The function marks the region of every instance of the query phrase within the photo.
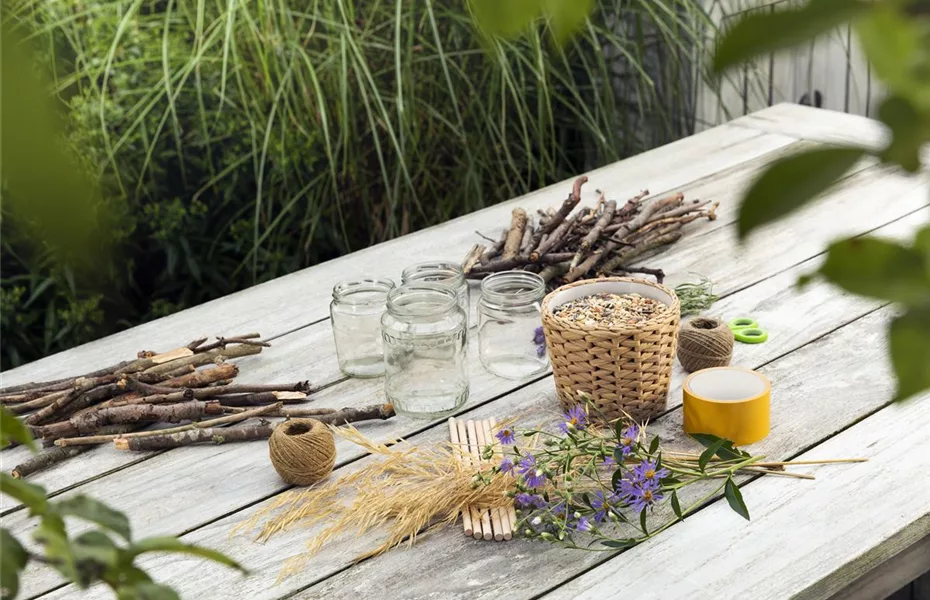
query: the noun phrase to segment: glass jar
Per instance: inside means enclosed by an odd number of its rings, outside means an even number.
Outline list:
[[[479,357],[486,369],[495,375],[511,379],[524,379],[545,372],[548,366],[546,347],[541,325],[540,306],[545,293],[545,281],[537,274],[525,271],[496,272],[482,280],[478,312]]]
[[[387,310],[381,320],[384,345],[386,399],[393,404],[397,413],[420,418],[436,418],[448,415],[464,404],[469,392],[466,357],[466,317],[458,302],[456,294],[449,287],[433,283],[409,283],[394,290],[388,295]]]
[[[403,270],[402,275],[402,284],[417,282],[425,282],[436,283],[448,286],[455,292],[458,303],[465,313],[466,317],[466,326],[470,314],[469,299],[469,287],[461,265],[450,262],[435,261],[415,264]]]
[[[381,329],[381,318],[386,309],[388,293],[395,288],[394,282],[388,279],[373,278],[346,281],[338,284],[333,288],[330,312],[337,356],[340,370],[348,376],[365,378],[383,375],[384,369]]]

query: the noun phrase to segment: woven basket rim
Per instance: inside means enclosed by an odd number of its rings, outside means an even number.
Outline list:
[[[674,321],[674,317],[680,313],[680,301],[674,290],[662,284],[644,279],[632,277],[606,277],[578,281],[563,285],[546,295],[542,302],[541,309],[543,319],[549,319],[563,329],[567,329],[586,332],[602,331],[619,333],[636,332],[655,326],[664,325]],[[672,303],[668,305],[670,310],[662,316],[658,316],[631,326],[616,326],[612,327],[597,325],[586,325],[572,322],[557,316],[549,308],[549,304],[556,294],[571,288],[594,283],[610,283],[612,282],[641,284],[658,289],[666,294],[672,299]]]

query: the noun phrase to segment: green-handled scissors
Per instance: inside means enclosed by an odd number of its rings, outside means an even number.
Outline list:
[[[743,343],[752,344],[764,343],[768,338],[768,333],[759,326],[758,322],[751,318],[746,317],[742,317],[731,320],[727,325],[733,333],[735,340]]]

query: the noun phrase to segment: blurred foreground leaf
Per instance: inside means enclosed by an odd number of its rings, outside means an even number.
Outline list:
[[[824,148],[796,154],[783,159],[770,166],[753,184],[747,193],[740,208],[738,224],[738,233],[741,240],[755,228],[785,216],[803,205],[827,189],[863,155],[864,151],[858,148]]]
[[[46,245],[58,251],[61,257],[70,261],[86,261],[95,250],[101,247],[101,233],[96,225],[97,193],[94,186],[66,150],[59,136],[58,118],[53,108],[51,95],[22,40],[21,31],[12,29],[7,21],[0,25],[0,135],[0,148],[4,210],[30,231],[30,238],[40,246]]]
[[[911,309],[894,320],[890,329],[890,352],[894,370],[897,377],[898,385],[895,397],[896,401],[903,400],[930,388],[930,316],[930,308]]]

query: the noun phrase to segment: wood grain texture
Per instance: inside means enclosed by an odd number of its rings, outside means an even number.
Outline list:
[[[782,103],[765,110],[730,121],[730,126],[740,126],[768,132],[774,132],[802,139],[834,144],[847,145],[853,144],[866,146],[874,150],[881,150],[889,139],[888,131],[880,122],[840,112],[788,103]]]
[[[422,544],[405,551],[390,553],[344,571],[293,597],[298,598],[348,598],[365,590],[373,596],[395,598],[429,598],[436,589],[443,589],[443,598],[531,598],[608,559],[608,554],[579,552],[523,541],[493,553],[444,533],[424,539]],[[882,363],[884,327],[891,315],[887,309],[861,319],[761,369],[773,382],[773,428],[769,437],[748,449],[774,459],[791,457],[824,440],[886,403],[894,390],[890,375]],[[676,539],[678,524],[670,528],[664,535],[633,550],[646,553],[636,569],[623,570],[628,575],[638,574],[645,586],[633,594],[627,584],[615,579],[609,587],[601,587],[589,597],[606,598],[620,590],[631,597],[666,598],[664,576],[666,569],[685,582],[702,575],[700,553],[686,568],[682,562],[648,550],[663,538]],[[680,409],[659,418],[652,428],[671,447],[684,444]],[[745,545],[753,545],[753,538],[745,535],[740,518],[732,513],[716,518],[717,535],[743,539]],[[819,478],[817,482],[782,481],[782,488],[788,495],[805,493],[809,487],[823,484]],[[765,508],[746,499],[753,514],[760,514]],[[736,585],[746,597],[758,597],[755,592],[749,593],[741,582]],[[780,539],[782,551],[779,560],[792,553]],[[691,538],[686,546],[694,549],[704,543]],[[842,352],[853,344],[863,349],[858,353]],[[626,555],[606,563],[624,565]],[[856,455],[853,449],[830,457]],[[393,573],[391,578],[379,578],[377,573]],[[564,597],[571,597],[579,590],[572,589]],[[740,560],[740,569],[748,569],[744,561]],[[764,532],[758,531],[754,534],[764,538]],[[829,474],[816,472],[821,479]]]
[[[869,600],[873,598],[888,598],[901,591],[907,594],[908,600],[922,600],[917,593],[921,584],[920,579],[925,575],[930,576],[930,534],[914,540],[923,531],[930,531],[930,524],[922,524],[907,529],[893,536],[878,546],[870,549],[855,562],[843,566],[840,570],[864,574],[829,597],[838,600]],[[835,585],[836,576],[831,576],[808,589],[801,595],[805,598],[823,598]],[[929,514],[926,520],[930,520]]]
[[[275,340],[270,348],[258,356],[240,359],[242,375],[237,379],[242,382],[283,381],[309,379],[316,388],[339,382],[346,382],[312,397],[314,402],[330,398],[339,406],[358,402],[365,404],[384,396],[378,380],[347,380],[338,370],[330,322],[326,320],[295,331]],[[722,202],[716,221],[702,224],[701,233],[708,233],[727,226],[735,220],[737,196],[772,159],[813,146],[811,142],[798,142],[768,153],[761,157],[703,178],[687,186],[669,191],[686,191],[689,198],[713,198]],[[58,491],[141,460],[139,455],[119,452],[108,447],[93,450],[79,461],[67,461],[35,476],[35,482],[49,486],[49,492]],[[489,376],[475,359],[472,370],[473,393],[481,388],[476,382],[496,380],[498,384],[492,394],[504,393],[514,385]],[[28,456],[28,450],[23,448],[0,451],[0,462],[9,470]],[[663,255],[663,265],[673,278],[677,276],[673,270],[675,257],[687,254],[683,244]],[[17,504],[5,495],[0,502],[0,510],[7,511]],[[494,224],[481,220],[465,233],[472,235],[472,228],[492,229]],[[868,160],[858,165],[861,174],[875,168]],[[699,265],[700,273],[714,274],[708,265]],[[472,293],[472,312],[477,302],[477,293]],[[753,280],[740,279],[737,283],[745,286]],[[472,348],[471,357],[477,359],[477,348]]]
[[[775,335],[765,344],[745,348],[745,352],[738,355],[740,364],[750,367],[759,367],[803,344],[874,308],[873,304],[858,298],[837,294],[826,285],[815,285],[800,292],[790,286],[800,273],[810,270],[816,261],[810,261],[776,277],[737,293],[721,303],[721,307],[738,314],[752,314],[768,325],[771,331],[784,332]],[[285,558],[297,554],[310,533],[300,529],[259,545],[244,537],[229,538],[228,532],[237,524],[247,519],[263,505],[259,505],[200,529],[186,538],[229,552],[257,571],[253,577],[242,579],[221,569],[211,569],[211,580],[223,583],[217,588],[217,596],[228,593],[244,597],[271,597],[292,591],[345,567],[355,554],[376,541],[371,536],[350,544],[341,543],[328,548],[311,562],[313,568],[276,586],[272,585]],[[556,419],[559,409],[549,378],[468,412],[467,418],[478,418],[523,415],[523,422],[535,424]],[[504,561],[513,556],[534,556],[548,547],[520,541],[507,542],[520,545],[516,549],[502,548],[503,554],[488,565],[487,549],[471,549],[459,539],[445,540],[440,551],[445,557],[467,552],[462,562],[477,561],[495,569],[506,570]],[[161,561],[166,576],[188,593],[210,594],[200,589],[197,573],[205,567],[192,561],[179,568],[175,561]],[[669,441],[680,440],[680,416],[670,417],[657,421],[655,430]],[[395,561],[415,563],[423,558],[415,547],[409,551],[398,551],[380,560]],[[805,392],[797,383],[807,375],[803,371],[784,383],[796,396],[794,403],[806,402]],[[444,439],[444,427],[431,429],[410,439],[416,442]],[[847,343],[857,333],[853,331],[817,352],[828,353]],[[568,558],[583,553],[557,551],[566,564],[576,564]],[[680,405],[680,392],[672,391],[670,406]],[[675,373],[674,388],[679,390],[683,374],[680,370]],[[813,365],[809,351],[799,360]],[[809,315],[811,319],[798,319],[797,315]],[[463,538],[457,531],[448,537]],[[866,327],[876,329],[874,323],[867,323]],[[345,468],[350,471],[362,462]],[[542,562],[546,570],[552,565]],[[485,585],[493,582],[482,578]],[[591,563],[581,562],[577,568]]]
[[[495,233],[508,222],[511,210],[519,205],[530,211],[560,204],[571,187],[570,179],[521,197],[367,249],[293,273],[181,312],[2,373],[2,386],[47,379],[70,373],[78,374],[114,361],[114,357],[134,356],[139,349],[168,350],[201,335],[234,335],[249,331],[259,331],[266,337],[276,336],[327,317],[331,290],[334,284],[347,278],[373,274],[399,278],[400,272],[414,257],[460,261],[476,241],[475,228],[490,226]],[[595,187],[624,198],[631,197],[647,186],[656,192],[677,187],[748,161],[794,142],[795,138],[738,127],[722,126],[587,173],[592,181],[583,201],[593,203]]]
[[[926,452],[930,420],[930,394],[907,403],[888,407],[798,457],[813,460],[832,457],[859,456],[869,458],[869,462],[851,465],[814,467],[809,471],[819,478],[806,486],[783,480],[762,478],[743,487],[742,493],[753,518],[745,523],[720,500],[646,545],[639,546],[555,590],[545,598],[603,598],[620,585],[631,597],[644,597],[660,582],[662,599],[741,598],[768,599],[829,597],[826,582],[835,574],[845,575],[872,549],[893,538],[910,542],[930,534],[930,477],[908,477],[906,485],[891,485],[899,473],[926,473],[930,466],[930,452]],[[849,581],[833,580],[832,591],[838,591]],[[860,390],[851,390],[853,402],[860,398]],[[829,381],[837,389],[844,387],[839,381]]]
[[[284,487],[268,468],[266,453],[257,453],[248,443],[212,448],[183,448],[161,455],[79,488],[81,492],[93,495],[109,494],[114,504],[127,512],[144,531],[172,533],[193,529],[204,522],[281,491]],[[792,247],[773,258],[766,252],[754,253],[752,259],[732,263],[719,260],[713,250],[720,242],[713,239],[716,234],[722,236],[722,243],[730,243],[730,233],[725,230],[693,238],[702,250],[696,256],[706,256],[706,262],[693,263],[694,247],[672,249],[663,256],[663,266],[672,267],[671,273],[696,270],[717,279],[720,269],[739,265],[739,270],[729,273],[727,291],[733,291],[790,267],[797,256],[817,253],[830,234],[819,220],[802,219],[792,230],[798,241],[792,241]],[[380,380],[349,380],[316,394],[315,406],[334,406],[368,404],[381,395]],[[466,408],[480,404],[508,392],[514,384],[489,376],[475,360],[471,360],[472,395]],[[396,420],[366,425],[366,431],[378,440],[408,435],[433,424]],[[863,172],[862,179],[871,174],[893,192],[898,184],[910,188],[916,182],[872,169]],[[233,463],[248,474],[249,484],[242,486],[227,475]],[[294,369],[294,364],[274,363],[273,370],[262,375],[274,380],[284,377],[282,369]],[[339,465],[362,455],[357,448],[339,448]],[[911,201],[906,195],[900,195],[884,204],[912,209]],[[170,514],[172,530],[155,529]],[[183,492],[163,498],[164,486]],[[853,207],[843,213],[869,221],[868,217],[857,214]],[[36,576],[39,589],[50,583],[41,576]],[[293,351],[284,352],[288,356],[300,356],[298,342]],[[198,465],[196,472],[187,473],[186,466],[193,463]],[[287,336],[280,341],[283,348],[292,343]],[[854,190],[870,184],[856,180]],[[679,260],[691,266],[682,269]],[[191,503],[190,497],[198,497],[198,502]],[[121,490],[132,490],[132,494],[124,494]],[[842,198],[849,190],[837,194]],[[148,507],[154,501],[158,506]]]

